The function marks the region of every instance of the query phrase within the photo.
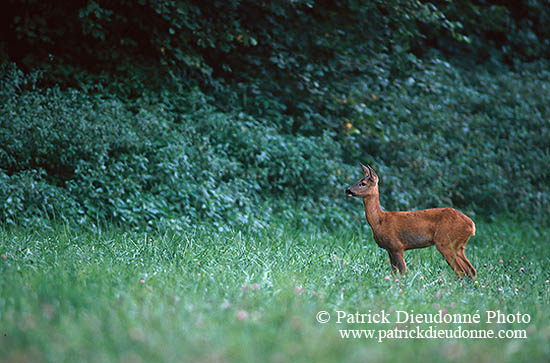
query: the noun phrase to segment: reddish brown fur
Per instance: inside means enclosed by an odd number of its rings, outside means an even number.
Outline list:
[[[386,212],[379,207],[378,177],[370,166],[361,165],[365,174],[365,178],[361,179],[357,184],[347,189],[347,195],[361,197],[364,203],[366,219],[371,227],[375,241],[381,247],[388,251],[393,272],[406,273],[406,267],[403,255],[405,250],[428,247],[435,244],[437,249],[441,253],[448,263],[460,277],[468,276],[474,280],[476,274],[476,270],[465,256],[464,251],[466,245],[471,236],[475,234],[475,226],[473,221],[461,212],[451,208],[438,208],[413,211],[398,211]]]

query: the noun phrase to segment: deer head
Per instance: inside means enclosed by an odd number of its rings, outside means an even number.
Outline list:
[[[365,175],[358,183],[346,189],[347,196],[364,198],[369,196],[378,194],[378,182],[379,178],[371,167],[367,165],[360,164],[363,171]]]

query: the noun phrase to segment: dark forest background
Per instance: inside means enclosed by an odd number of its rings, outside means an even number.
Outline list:
[[[51,2],[38,0],[6,0],[0,8],[0,221],[17,225],[55,221],[84,225],[121,224],[138,228],[164,225],[182,228],[207,222],[223,228],[264,225],[275,219],[332,226],[349,222],[351,210],[358,217],[358,205],[345,198],[343,189],[361,176],[358,162],[370,163],[381,177],[381,201],[386,210],[454,206],[476,217],[490,218],[504,214],[545,224],[550,212],[550,1],[420,1],[414,0],[332,1],[240,1],[112,0]]]

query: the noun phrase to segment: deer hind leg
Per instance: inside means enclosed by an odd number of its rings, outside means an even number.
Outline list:
[[[476,270],[470,262],[466,257],[464,253],[464,246],[466,243],[461,247],[459,251],[458,256],[461,260],[466,266],[466,273],[471,279],[475,279],[477,272]]]
[[[398,271],[402,274],[406,273],[407,269],[404,259],[403,251],[389,251],[388,249],[388,252],[390,259],[393,274],[397,274]]]
[[[449,231],[440,231],[435,234],[434,240],[436,247],[459,277],[469,276],[473,280],[476,276],[476,271],[472,264],[469,262],[464,253],[465,246],[471,236],[468,230],[460,233],[452,233]]]

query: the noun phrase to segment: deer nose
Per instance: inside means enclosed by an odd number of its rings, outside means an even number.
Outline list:
[[[347,188],[345,192],[346,192],[346,195],[351,196],[353,195],[350,189],[351,188]]]

